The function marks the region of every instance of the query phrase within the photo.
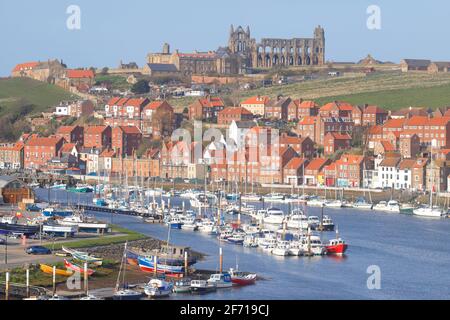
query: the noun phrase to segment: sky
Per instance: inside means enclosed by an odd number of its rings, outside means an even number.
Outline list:
[[[378,60],[398,62],[404,58],[424,58],[440,61],[450,61],[450,45],[449,36],[450,1],[444,0],[411,1],[401,0],[318,0],[314,1],[294,0],[157,0],[38,0],[0,0],[0,76],[7,76],[17,63],[60,58],[70,67],[117,67],[120,61],[127,62],[134,61],[142,65],[148,52],[160,52],[164,42],[170,43],[172,50],[178,49],[183,52],[216,50],[219,46],[227,45],[230,25],[250,26],[252,36],[256,39],[275,37],[279,38],[312,37],[314,29],[318,24],[325,28],[326,44],[326,59],[332,61],[357,61],[370,54]],[[67,7],[77,5],[80,9],[80,29],[72,30],[67,27]],[[369,29],[366,21],[373,15],[366,12],[370,5],[376,5],[380,10],[380,29]]]

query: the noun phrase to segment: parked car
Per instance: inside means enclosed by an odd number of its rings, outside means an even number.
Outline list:
[[[52,253],[53,252],[49,249],[45,247],[41,246],[31,246],[26,249],[26,253],[28,254],[39,255],[48,255]]]
[[[0,239],[0,245],[5,245],[6,243],[5,239]]]

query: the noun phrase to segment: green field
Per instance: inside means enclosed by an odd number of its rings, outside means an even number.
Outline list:
[[[69,100],[78,97],[54,85],[50,85],[46,83],[27,78],[4,78],[0,80],[0,116],[6,114],[13,112],[15,108],[26,105],[32,105],[33,107],[32,113],[36,113],[45,111],[50,107],[54,106],[60,102],[65,100]]]

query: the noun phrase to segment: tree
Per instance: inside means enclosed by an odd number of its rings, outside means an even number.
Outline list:
[[[136,94],[143,94],[148,93],[150,92],[150,88],[148,82],[145,80],[140,80],[132,86],[131,91]]]
[[[108,67],[104,67],[103,69],[102,67],[101,74],[102,75],[107,75],[109,70],[109,68]]]

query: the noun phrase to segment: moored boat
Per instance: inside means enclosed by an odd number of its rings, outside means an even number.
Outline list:
[[[156,298],[167,297],[172,293],[173,288],[173,284],[169,282],[163,280],[157,279],[153,279],[144,287],[144,291],[146,295],[152,298]]]
[[[68,277],[72,276],[74,272],[71,270],[69,270],[55,269],[55,274],[58,275]],[[53,274],[53,267],[48,265],[42,264],[40,264],[40,270],[45,273],[48,274]]]
[[[228,288],[232,287],[232,282],[231,277],[229,273],[225,272],[225,273],[216,274],[212,274],[208,280],[208,283],[215,285],[218,289],[224,288]]]
[[[327,255],[328,254],[335,255],[343,255],[346,251],[348,247],[348,246],[345,242],[345,241],[340,238],[336,238],[329,241],[329,243],[325,246]]]
[[[257,274],[247,274],[243,272],[238,271],[231,268],[229,272],[230,276],[231,276],[231,280],[233,284],[241,286],[251,285],[255,283],[257,278]]]
[[[190,292],[193,294],[205,294],[211,292],[213,292],[217,290],[217,286],[215,284],[205,280],[193,280],[191,281]]]

